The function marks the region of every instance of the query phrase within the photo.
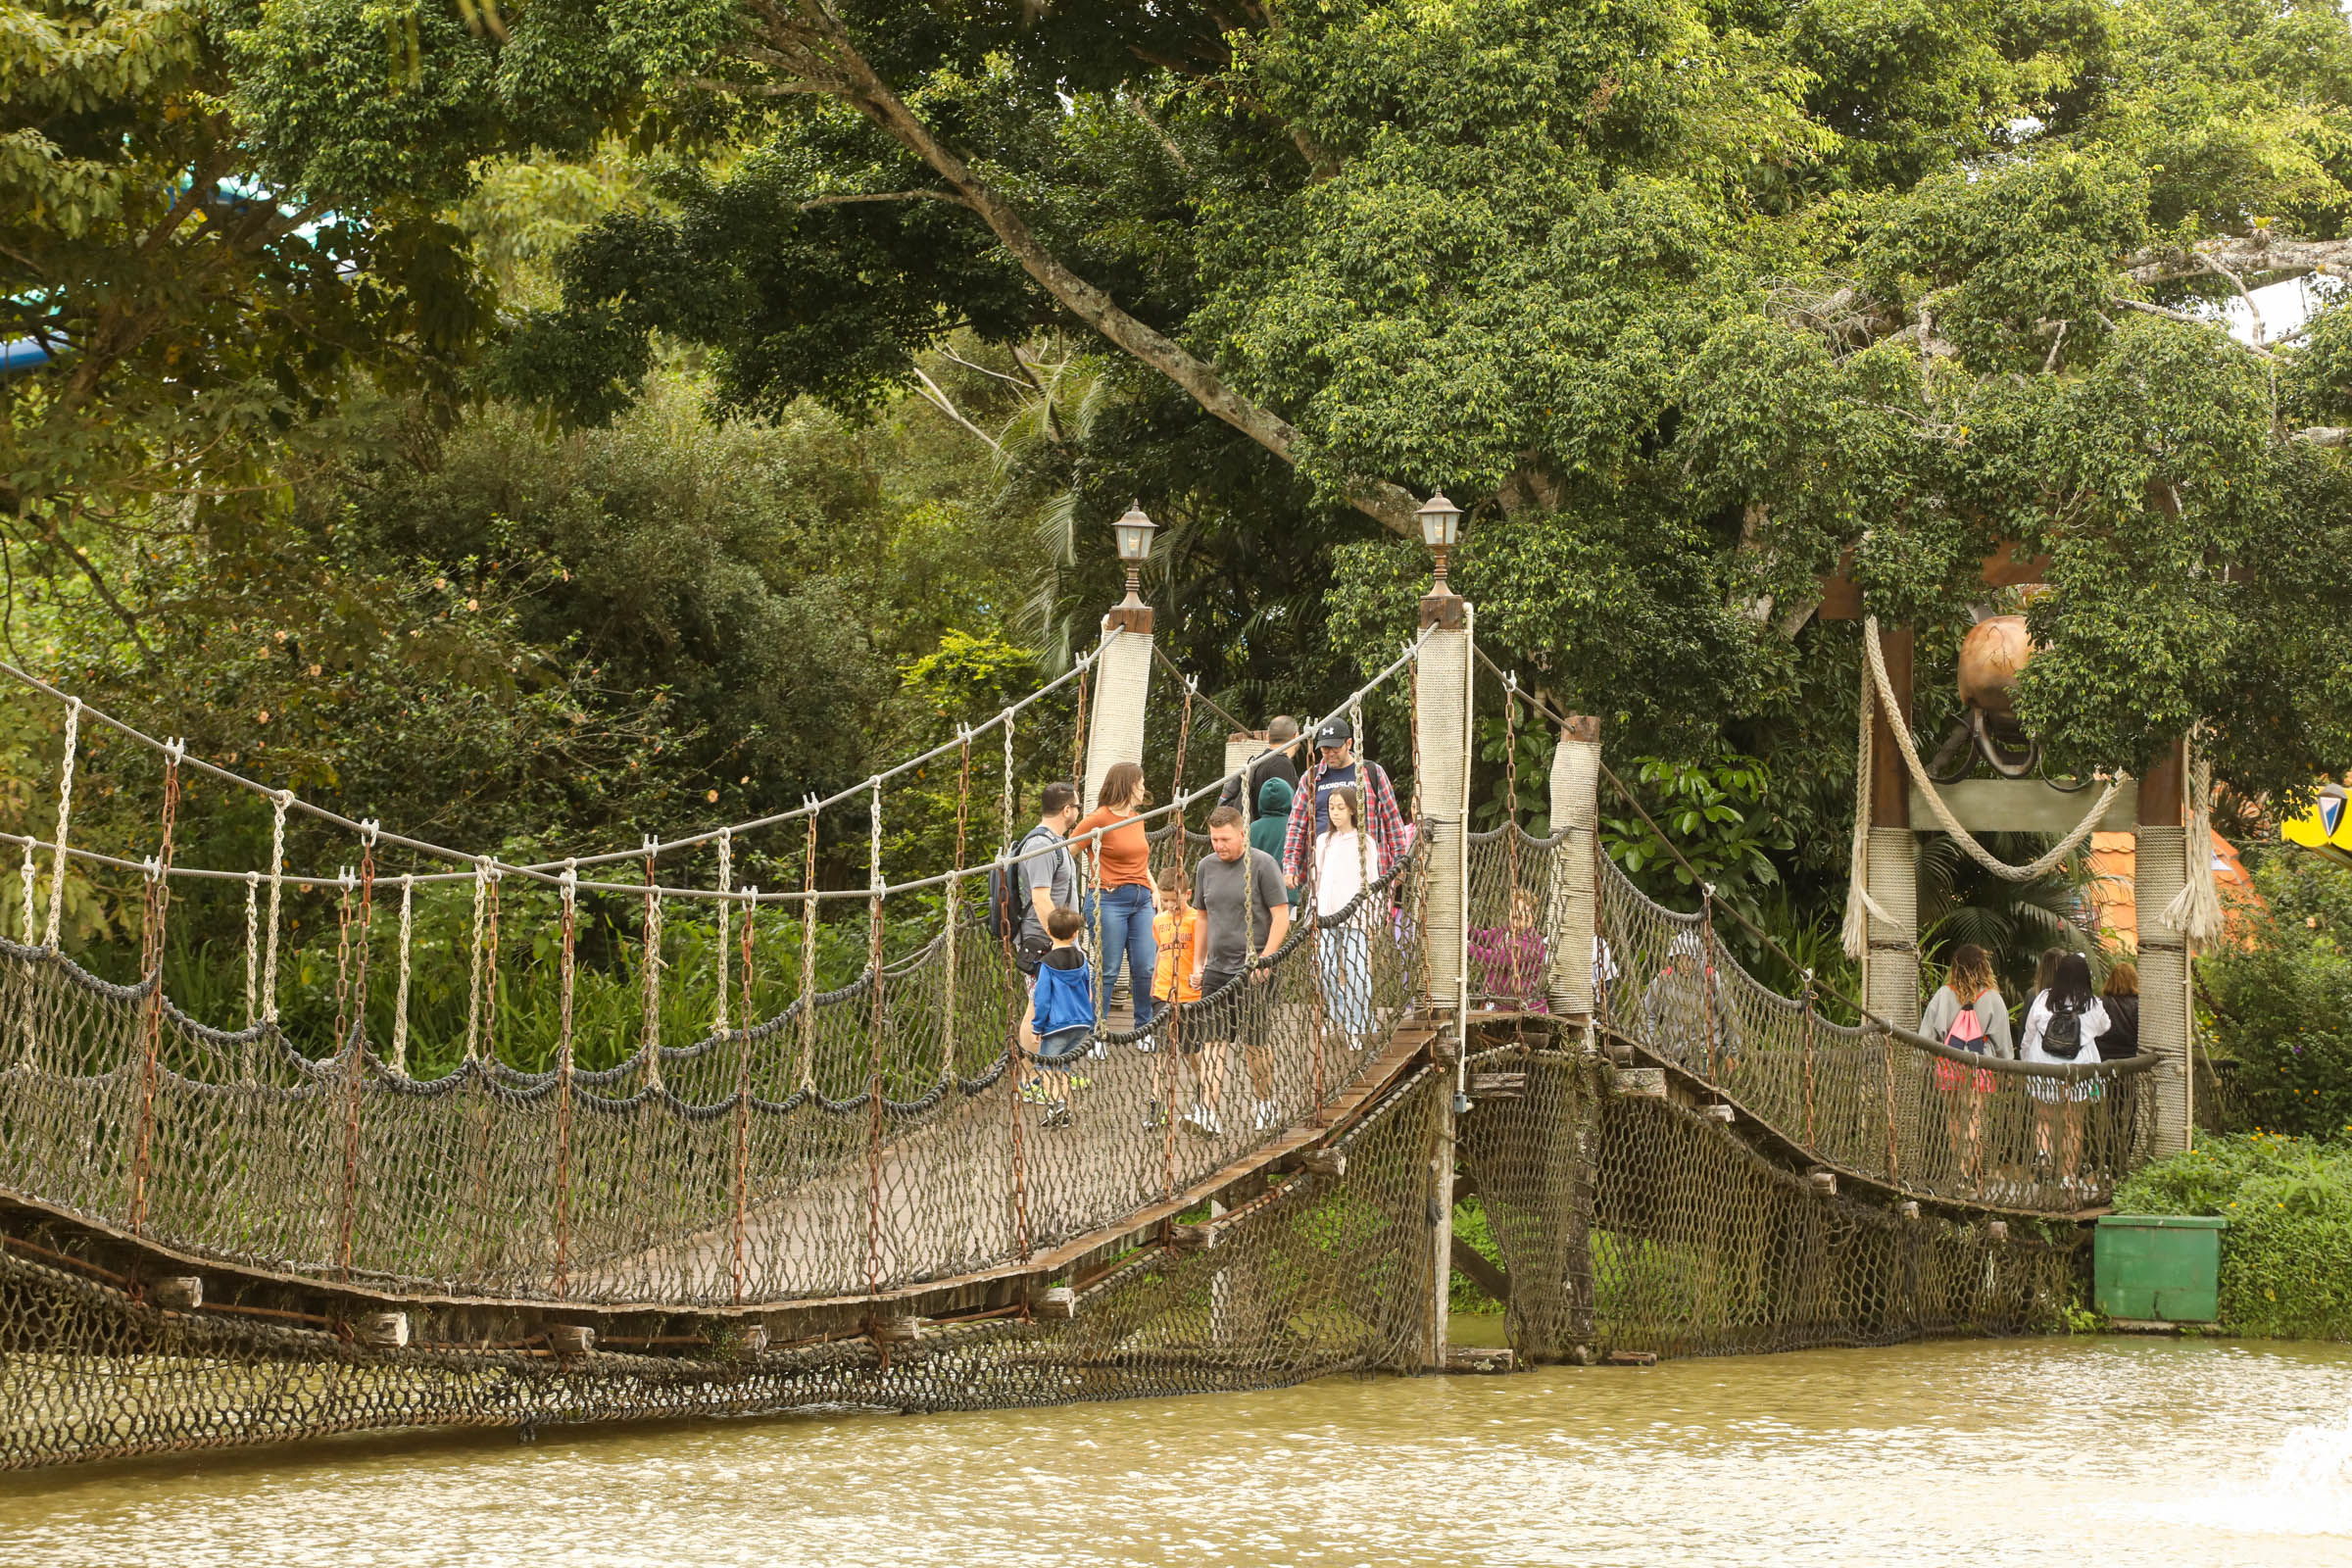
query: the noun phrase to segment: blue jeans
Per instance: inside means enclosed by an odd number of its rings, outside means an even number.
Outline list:
[[[1348,1036],[1368,1036],[1373,1030],[1367,931],[1352,923],[1316,932],[1320,975],[1327,1022],[1331,1028]]]
[[[1084,911],[1090,934],[1099,933],[1097,1016],[1106,1014],[1109,996],[1123,958],[1126,963],[1137,1027],[1149,1022],[1153,1014],[1152,982],[1158,954],[1152,928],[1156,905],[1151,888],[1130,884],[1106,889]]]

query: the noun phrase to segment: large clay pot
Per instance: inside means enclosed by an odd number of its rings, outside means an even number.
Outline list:
[[[2015,677],[2032,658],[2033,646],[2024,615],[2009,614],[1989,617],[1976,624],[1964,638],[1958,654],[1958,690],[1963,702],[1990,715],[2012,713]]]

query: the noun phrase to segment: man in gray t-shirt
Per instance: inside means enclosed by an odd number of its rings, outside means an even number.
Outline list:
[[[1236,808],[1221,806],[1207,818],[1212,853],[1200,861],[1195,873],[1193,906],[1201,912],[1202,933],[1195,949],[1192,982],[1203,998],[1183,1042],[1188,1054],[1196,1053],[1201,1099],[1184,1120],[1192,1130],[1212,1137],[1223,1131],[1217,1115],[1227,1045],[1242,1043],[1256,1099],[1254,1120],[1259,1131],[1275,1126],[1278,1113],[1270,1098],[1270,1076],[1256,1023],[1269,1002],[1255,991],[1268,972],[1261,968],[1242,979],[1251,956],[1270,956],[1290,935],[1291,911],[1278,861],[1247,844],[1245,819]]]
[[[1033,975],[1039,958],[1053,945],[1044,923],[1054,906],[1078,907],[1078,877],[1073,859],[1064,843],[1078,816],[1077,793],[1070,783],[1058,781],[1046,785],[1041,794],[1039,822],[1013,847],[1012,877],[1027,896],[1019,901],[1023,912],[1015,946],[1015,958],[1025,974]]]

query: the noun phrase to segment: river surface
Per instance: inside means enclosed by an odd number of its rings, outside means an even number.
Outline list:
[[[333,1442],[300,1449],[0,1479],[0,1565],[462,1565],[466,1568],[645,1568],[1173,1565],[1759,1564],[2116,1568],[2127,1565],[2352,1564],[2352,1347],[2084,1339],[1943,1344],[1479,1378],[1338,1380],[1274,1393],[956,1415],[808,1417],[718,1425],[547,1430],[529,1446],[508,1435]]]

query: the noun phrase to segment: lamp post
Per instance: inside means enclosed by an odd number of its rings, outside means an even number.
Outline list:
[[[1446,575],[1449,556],[1458,541],[1461,512],[1441,490],[1416,511],[1424,541],[1435,559],[1431,591],[1422,601],[1422,624],[1448,627],[1463,625],[1463,600],[1449,588]]]
[[[1105,617],[1105,628],[1115,626],[1128,631],[1149,632],[1152,629],[1152,612],[1140,598],[1139,583],[1141,566],[1149,560],[1156,525],[1138,506],[1132,506],[1113,525],[1119,559],[1126,568],[1126,598]]]

